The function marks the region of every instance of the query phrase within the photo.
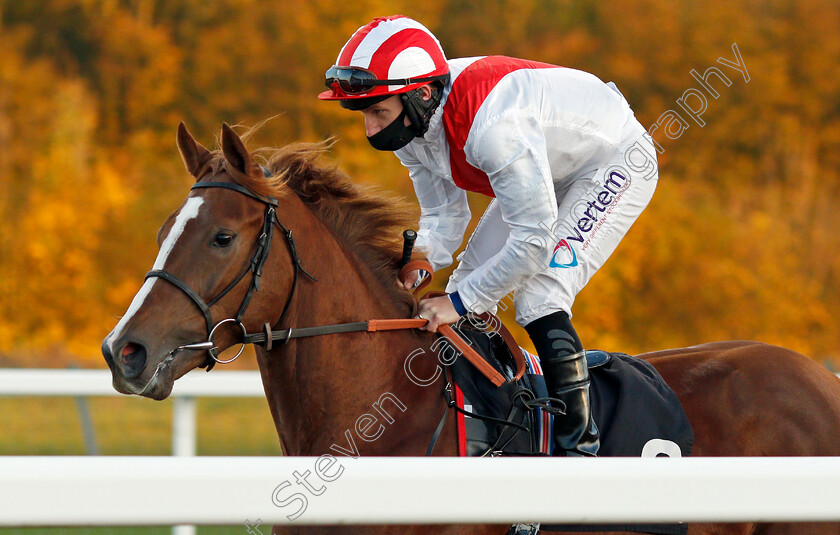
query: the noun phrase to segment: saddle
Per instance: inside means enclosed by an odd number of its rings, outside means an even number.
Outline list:
[[[549,456],[566,454],[554,449],[552,427],[554,418],[562,418],[562,414],[554,414],[540,402],[548,393],[538,357],[509,342],[500,332],[498,319],[493,316],[459,322],[452,330],[506,381],[497,386],[465,358],[455,358],[448,368],[452,381],[452,404],[456,412],[460,456]],[[601,442],[599,456],[690,456],[693,444],[693,430],[676,395],[650,363],[627,354],[593,350],[585,352],[591,380],[590,393],[593,417],[600,431]],[[687,524],[613,525],[533,525],[521,525],[515,533],[590,531],[631,531],[644,533],[685,535]],[[522,360],[525,365],[525,373],[518,374]]]
[[[447,405],[457,412],[458,451],[460,456],[541,455],[545,456],[566,454],[554,451],[552,427],[554,417],[562,417],[562,411],[547,404],[548,392],[538,358],[518,346],[510,333],[496,316],[486,313],[479,316],[468,314],[455,325],[443,325],[438,328],[446,355],[438,354],[450,379],[444,389]],[[595,350],[585,353],[589,370],[592,415],[600,431],[599,456],[690,456],[694,438],[692,428],[677,396],[651,364],[629,355]],[[670,535],[686,535],[687,524],[602,525],[543,525],[532,523],[511,526],[509,535],[535,535],[541,532],[595,532],[624,531]],[[407,239],[403,267],[398,277],[403,281],[410,270],[423,269],[431,273],[431,266],[424,261],[407,261],[411,250]],[[427,451],[430,456],[446,418],[444,414]],[[429,277],[414,291],[415,295],[431,281]],[[447,294],[431,292],[423,298]]]
[[[453,395],[464,423],[463,456],[511,455],[563,455],[553,449],[550,428],[555,415],[536,400],[547,397],[548,393],[538,357],[511,343],[512,338],[495,316],[486,315],[453,325],[453,331],[480,356],[483,362],[505,379],[498,387],[467,359],[453,358],[449,368],[453,383]],[[586,356],[591,378],[590,393],[593,415],[601,433],[600,456],[689,456],[693,443],[693,432],[677,396],[650,363],[630,355],[589,349]],[[519,373],[524,361],[525,373]]]

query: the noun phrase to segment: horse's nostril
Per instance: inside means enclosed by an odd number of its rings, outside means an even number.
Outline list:
[[[141,345],[129,341],[120,352],[120,361],[124,376],[127,378],[132,378],[140,375],[145,366],[147,355],[146,349]]]
[[[124,359],[128,357],[132,354],[136,352],[139,347],[138,345],[130,342],[122,349],[121,354]]]

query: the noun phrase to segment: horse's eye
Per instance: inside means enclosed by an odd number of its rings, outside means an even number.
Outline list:
[[[213,243],[214,246],[222,247],[226,247],[230,245],[233,241],[236,235],[227,231],[220,231],[215,237]]]

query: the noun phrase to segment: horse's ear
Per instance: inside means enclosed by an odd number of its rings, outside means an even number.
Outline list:
[[[211,156],[211,152],[194,139],[183,122],[179,124],[177,135],[177,145],[186,168],[189,173],[197,179],[199,178],[198,173],[202,167]]]
[[[241,139],[231,127],[227,123],[223,123],[222,130],[222,151],[227,161],[236,169],[242,173],[249,176],[262,176],[262,172],[259,166],[250,155]]]

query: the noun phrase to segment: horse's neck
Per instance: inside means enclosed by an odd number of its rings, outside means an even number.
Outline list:
[[[296,455],[317,455],[350,451],[361,454],[422,454],[443,408],[440,382],[423,388],[411,381],[404,371],[404,360],[419,349],[428,358],[415,360],[420,369],[433,369],[436,364],[429,346],[434,338],[415,330],[404,330],[395,332],[333,334],[293,340],[267,353],[260,351],[260,365],[271,410],[286,453]],[[367,267],[332,235],[310,212],[295,221],[299,228],[295,232],[302,265],[319,279],[317,283],[301,277],[287,318],[279,328],[317,326],[382,318],[405,317],[405,313]]]

